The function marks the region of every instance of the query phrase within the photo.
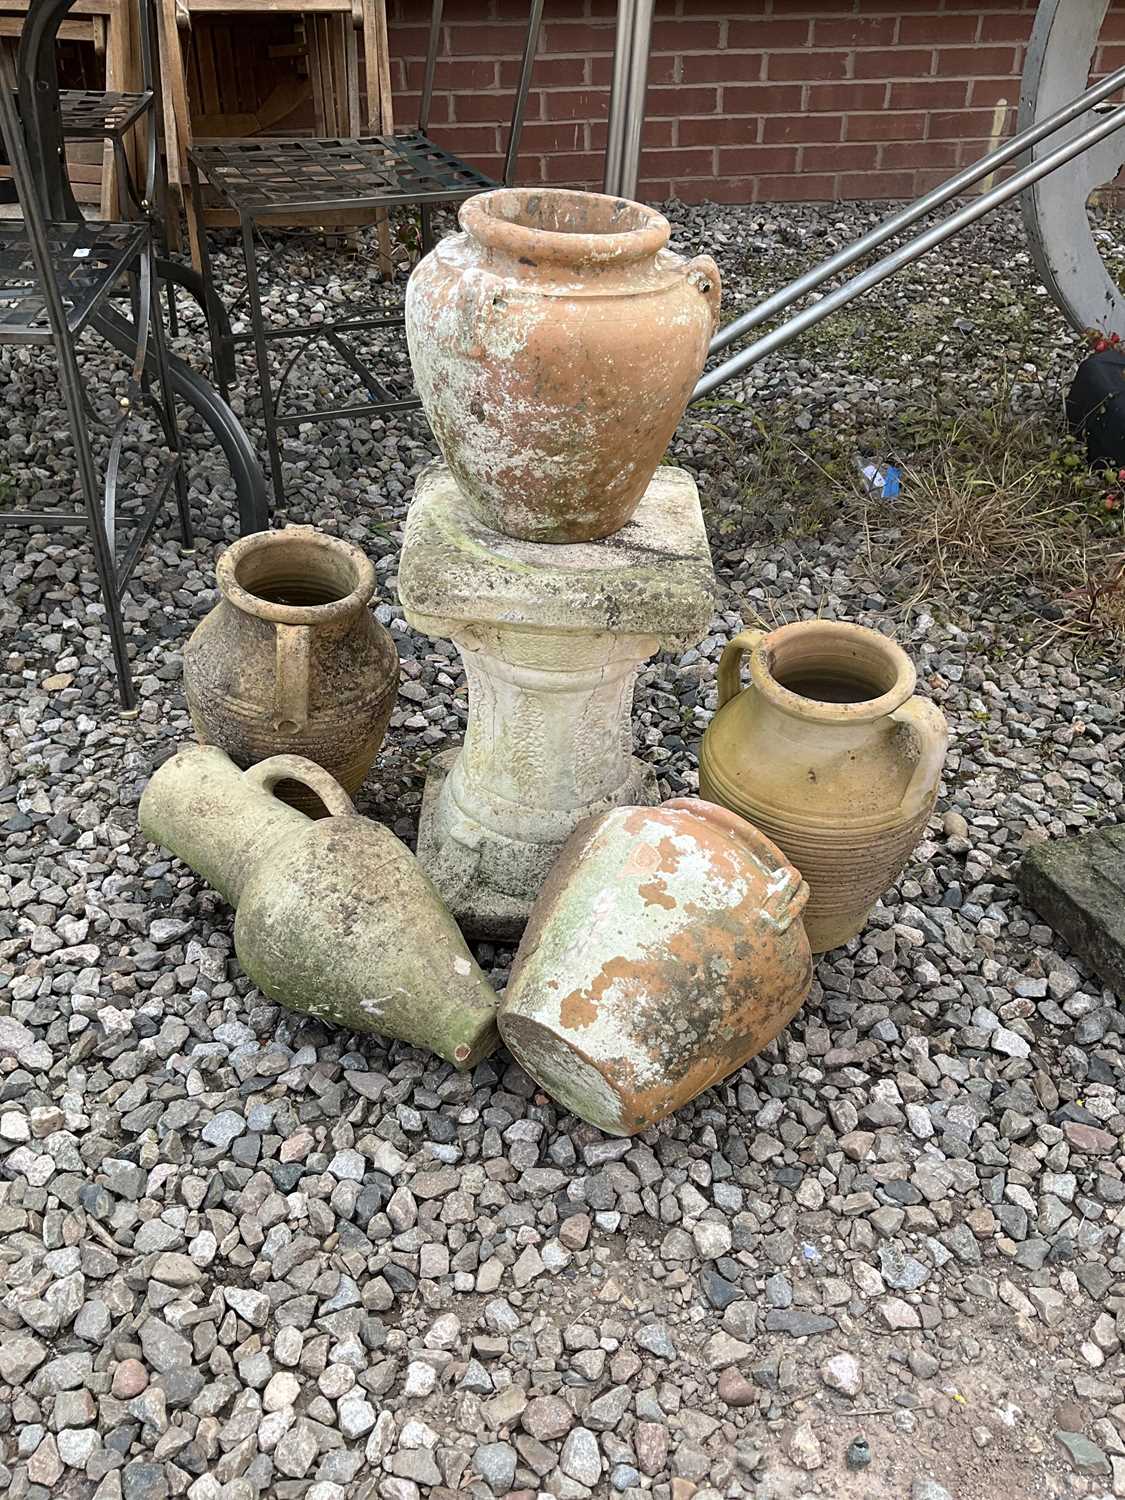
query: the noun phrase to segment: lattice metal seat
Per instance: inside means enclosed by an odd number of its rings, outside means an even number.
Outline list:
[[[292,138],[233,140],[195,146],[192,156],[213,189],[240,213],[315,212],[329,203],[338,209],[369,207],[374,198],[382,206],[431,201],[458,201],[500,184],[433,142],[420,130],[384,136],[322,139]]]
[[[133,93],[76,90],[60,90],[61,123],[64,136],[73,140],[111,139],[128,131],[153,104],[152,91]]]
[[[51,266],[71,335],[79,334],[128,267],[132,266],[145,244],[148,229],[138,224],[84,222],[80,224],[45,224]],[[25,222],[0,220],[0,341],[9,342],[51,343],[54,338],[48,315],[45,295],[37,274]]]

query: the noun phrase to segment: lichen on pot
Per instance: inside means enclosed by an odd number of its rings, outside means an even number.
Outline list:
[[[573,190],[508,188],[476,196],[460,206],[461,234],[446,237],[414,270],[407,288],[405,324],[416,383],[436,439],[469,503],[484,523],[507,536],[566,544],[616,533],[629,520],[654,473],[691,394],[718,319],[719,270],[707,255],[688,261],[666,249],[671,227],[661,214],[637,202]]]
[[[735,1070],[776,1035],[802,1003],[811,983],[811,957],[800,919],[808,888],[775,847],[740,817],[696,799],[684,798],[653,808],[621,807],[587,820],[571,835],[535,904],[500,1009],[500,1033],[515,1058],[560,1104],[611,1134],[630,1135],[659,1120]]]

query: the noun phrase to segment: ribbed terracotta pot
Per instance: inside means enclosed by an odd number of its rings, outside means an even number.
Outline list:
[[[500,1009],[500,1035],[527,1072],[564,1107],[610,1134],[630,1136],[664,1117],[737,1069],[778,1034],[806,998],[811,982],[811,955],[800,917],[808,895],[805,883],[769,840],[739,817],[698,799],[678,799],[656,807],[621,807],[581,823],[565,846],[532,910]]]
[[[639,203],[573,190],[512,188],[471,197],[458,210],[462,233],[446,237],[414,269],[406,293],[406,329],[416,384],[437,442],[469,503],[482,523],[513,538],[569,544],[611,535],[630,520],[674,432],[702,367],[718,315],[720,287],[718,268],[708,255],[688,260],[666,250],[671,227],[662,215]]]
[[[142,795],[138,821],[147,838],[168,848],[207,880],[235,907],[234,942],[240,965],[263,993],[285,1006],[357,1032],[382,1034],[430,1049],[464,1070],[493,1050],[497,1040],[494,993],[433,886],[410,851],[388,829],[357,815],[342,787],[320,767],[302,757],[277,755],[243,772],[217,747],[185,746],[156,771]],[[278,785],[296,781],[330,815],[316,822],[276,797]]]
[[[803,922],[816,954],[843,945],[862,930],[878,898],[897,878],[922,835],[936,799],[948,741],[945,718],[930,701],[914,696],[916,671],[902,648],[877,632],[849,623],[810,619],[769,632],[745,630],[724,650],[719,669],[719,708],[704,737],[699,760],[701,795],[746,817],[771,838],[807,879],[811,892]],[[750,682],[741,687],[740,664],[749,655]]]
[[[184,650],[184,685],[189,710],[200,742],[219,746],[243,768],[279,752],[303,755],[328,770],[350,795],[360,787],[381,745],[397,691],[399,663],[393,640],[368,609],[375,587],[375,568],[358,547],[302,525],[243,537],[222,555],[216,569],[221,601],[198,625]],[[281,796],[315,817],[321,815],[320,803],[296,783],[282,786]]]

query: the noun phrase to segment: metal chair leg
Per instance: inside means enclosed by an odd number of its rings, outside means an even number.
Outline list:
[[[269,367],[268,342],[266,338],[257,271],[253,221],[243,216],[242,223],[242,237],[248,297],[267,445],[274,491],[275,504],[284,503],[284,487],[276,413]]]
[[[160,292],[160,280],[157,274],[154,247],[150,239],[146,252],[150,265],[150,315],[152,319],[153,347],[157,366],[159,389],[159,409],[166,440],[176,466],[174,481],[181,532],[182,550],[187,554],[195,551],[186,476],[176,413],[175,401],[170,379]]]
[[[223,345],[221,325],[214,306],[217,300],[204,220],[203,201],[197,168],[189,158],[189,171],[192,201],[188,211],[194,214],[196,232],[205,299],[205,313],[211,349],[214,379],[222,399],[229,404],[228,364],[227,353]]]

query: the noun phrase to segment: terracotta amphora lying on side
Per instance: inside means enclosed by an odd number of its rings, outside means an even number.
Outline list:
[[[565,189],[506,188],[473,196],[459,207],[460,234],[449,235],[418,263],[408,282],[405,311],[407,337],[416,384],[432,429],[465,499],[483,524],[509,537],[549,543],[572,543],[610,536],[630,521],[685,410],[718,320],[721,278],[711,256],[687,259],[667,249],[671,225],[648,206],[611,196]]]
[[[356,814],[346,793],[328,773],[305,758],[287,755],[272,757],[243,772],[217,747],[188,746],[158,768],[140,800],[139,819],[143,833],[187,862],[237,909],[234,929],[235,951],[244,970],[263,993],[287,1007],[359,1032],[378,1033],[428,1048],[463,1070],[472,1066],[496,1046],[496,997],[437,893],[410,851],[388,829]],[[281,780],[296,781],[331,814],[317,822],[277,799],[273,790]]]
[[[610,1134],[631,1135],[664,1117],[740,1067],[779,1033],[807,996],[811,982],[811,953],[800,919],[809,890],[771,842],[734,813],[699,800],[684,798],[655,807],[619,807],[583,822],[566,844],[532,910],[500,1011],[501,1036],[520,1063],[561,1105]]]
[[[744,630],[725,649],[719,667],[719,708],[705,735],[699,759],[701,795],[747,818],[771,838],[807,879],[811,893],[804,921],[814,954],[842,945],[860,932],[879,896],[896,880],[923,833],[937,795],[948,739],[946,720],[932,703],[914,694],[915,668],[899,645],[870,629],[842,622],[810,619],[769,632]],[[742,656],[750,657],[750,683],[742,689],[739,674]]]
[[[400,667],[394,641],[367,607],[376,587],[375,567],[358,547],[306,526],[289,526],[279,531],[252,534],[231,545],[218,561],[216,578],[222,599],[198,625],[184,650],[184,684],[189,710],[200,741],[223,749],[243,768],[276,753],[302,754],[328,770],[349,794],[359,789],[382,743],[397,691]],[[304,787],[287,781],[278,795],[313,816],[322,814],[318,799]]]

